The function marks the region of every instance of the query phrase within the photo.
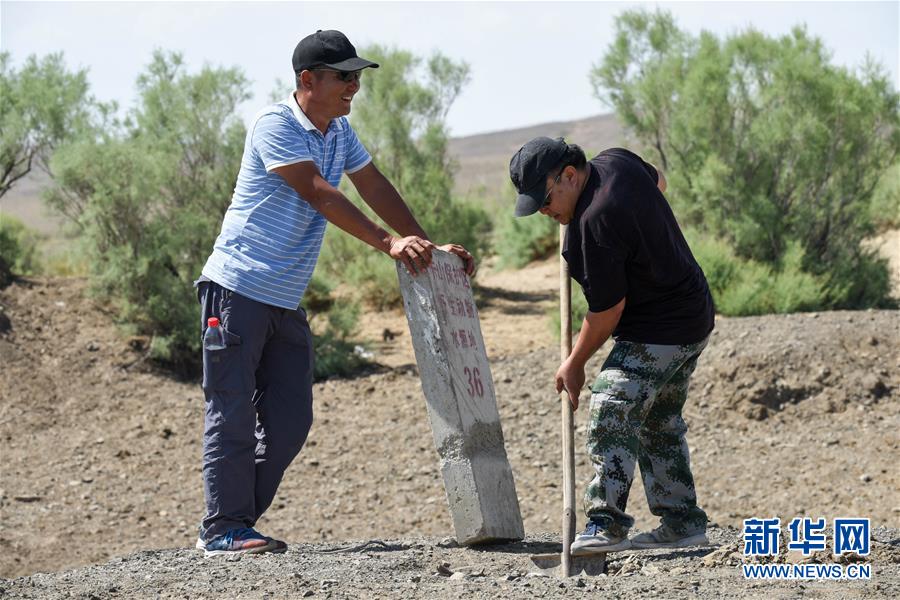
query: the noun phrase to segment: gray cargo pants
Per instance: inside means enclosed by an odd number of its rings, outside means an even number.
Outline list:
[[[202,307],[202,332],[210,316],[219,317],[228,346],[222,350],[203,350],[203,387],[206,404],[203,444],[203,475],[206,510],[201,526],[201,537],[208,541],[234,528],[252,527],[272,502],[285,470],[303,446],[313,420],[312,401],[313,351],[312,337],[304,310],[284,309],[254,301],[209,281],[199,281],[198,297]]]

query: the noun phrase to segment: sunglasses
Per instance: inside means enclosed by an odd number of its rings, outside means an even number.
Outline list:
[[[358,82],[361,78],[362,70],[350,71],[340,71],[333,69],[321,68],[310,69],[316,71],[326,71],[335,73],[338,79],[346,84],[354,81]]]
[[[559,182],[561,177],[562,171],[557,175],[552,184],[546,193],[543,204],[541,205],[541,209],[546,208],[551,202],[550,197],[553,190],[555,186]]]

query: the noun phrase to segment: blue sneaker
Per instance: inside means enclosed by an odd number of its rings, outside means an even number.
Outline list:
[[[224,534],[206,542],[204,546],[205,556],[247,553],[260,553],[272,551],[284,552],[286,545],[280,550],[276,541],[261,534],[251,528],[240,528],[230,530]],[[202,540],[198,540],[197,547],[199,548]]]
[[[570,551],[572,555],[581,555],[597,553],[616,552],[631,549],[631,544],[626,535],[617,535],[606,528],[604,523],[591,520],[587,523],[585,531],[577,535],[571,546]]]

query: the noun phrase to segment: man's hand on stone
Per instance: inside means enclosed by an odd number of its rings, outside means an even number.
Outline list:
[[[436,247],[431,241],[415,236],[408,236],[403,238],[393,238],[390,247],[389,255],[394,259],[402,261],[410,274],[414,276],[423,271],[429,266],[432,260],[432,250]]]
[[[578,408],[580,392],[584,385],[585,379],[585,375],[584,366],[577,364],[570,358],[561,364],[555,376],[557,393],[561,393],[565,389],[574,410]]]
[[[464,262],[465,271],[469,276],[473,276],[476,270],[476,266],[474,258],[463,246],[456,244],[447,244],[438,247],[438,249],[451,253],[461,258]]]

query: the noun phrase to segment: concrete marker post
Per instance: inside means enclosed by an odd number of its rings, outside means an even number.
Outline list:
[[[524,530],[512,472],[507,458],[489,363],[471,288],[460,257],[434,249],[432,265],[414,278],[398,261],[398,277],[436,448],[440,457],[443,480],[457,541],[462,545],[524,539]]]

